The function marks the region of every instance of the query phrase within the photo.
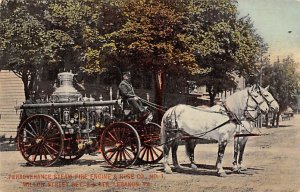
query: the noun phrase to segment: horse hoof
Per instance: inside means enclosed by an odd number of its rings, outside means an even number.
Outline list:
[[[226,177],[227,176],[226,172],[222,172],[217,174],[219,175],[217,176],[222,177]]]
[[[239,171],[247,171],[247,167],[240,167]]]
[[[234,173],[238,173],[240,171],[238,167],[233,167],[232,170]]]
[[[164,171],[166,174],[172,174],[173,173],[171,169],[172,168],[165,168]]]
[[[241,173],[241,170],[239,169],[235,169],[234,168],[233,173],[237,173],[237,174]]]
[[[180,170],[182,170],[182,167],[180,166],[175,166],[174,169],[175,171]]]
[[[197,169],[198,168],[195,164],[191,164],[191,168],[193,169]]]

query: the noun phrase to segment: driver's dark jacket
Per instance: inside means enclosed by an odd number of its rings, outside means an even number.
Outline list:
[[[132,84],[126,80],[124,80],[119,84],[120,96],[124,99],[132,98],[132,97],[136,96],[133,89]]]

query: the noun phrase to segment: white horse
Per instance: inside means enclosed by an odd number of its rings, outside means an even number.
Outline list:
[[[236,112],[233,108],[232,112],[239,115],[237,116],[240,120],[242,125],[237,125],[236,136],[234,140],[234,150],[233,171],[237,172],[248,169],[243,165],[242,165],[245,146],[248,139],[248,136],[251,136],[254,127],[254,123],[260,115],[260,114],[257,110],[253,110],[249,111],[246,113],[242,114],[237,111]],[[259,87],[258,85],[259,94],[264,98],[268,105],[270,109],[270,111],[275,112],[279,110],[279,106],[277,102],[274,98],[268,91],[269,86],[265,88]],[[196,140],[192,140],[190,141],[185,143],[186,145],[186,150],[191,162],[191,167],[193,168],[197,168],[197,167],[194,161],[194,151],[196,144]],[[209,110],[222,113],[226,113],[226,109],[221,105],[216,105],[210,108],[209,109]]]
[[[217,140],[219,144],[218,154],[217,163],[216,161],[218,175],[221,176],[227,175],[223,169],[222,161],[227,143],[232,137],[236,130],[236,125],[239,121],[235,114],[230,111],[235,110],[239,112],[237,113],[243,114],[247,111],[251,115],[255,110],[259,110],[265,113],[267,112],[269,108],[265,100],[258,94],[258,90],[254,86],[238,92],[237,92],[230,96],[226,100],[226,114],[219,113],[201,109],[186,105],[177,105],[167,110],[163,117],[161,125],[161,142],[163,143],[164,157],[163,163],[165,172],[169,173],[172,172],[168,162],[168,156],[171,146],[172,150],[172,158],[175,169],[181,168],[177,160],[177,153],[178,143],[180,139],[183,139],[187,136],[186,142],[189,143],[190,139],[201,138],[211,140]]]
[[[267,88],[263,88],[259,86],[260,93],[262,96],[266,101],[270,109],[270,111],[274,112],[278,112],[279,110],[279,105],[278,103],[272,95],[269,91],[268,92],[269,86],[265,87]]]
[[[251,135],[254,125],[253,125],[257,118],[260,114],[259,113],[255,119],[255,116],[249,117],[239,117],[242,121],[244,126],[240,126],[240,128],[239,133],[237,133],[237,137],[235,137],[234,142],[234,152],[233,167],[233,171],[236,172],[247,170],[247,166],[246,168],[242,163],[243,163],[243,157],[244,151],[247,141],[249,137],[247,135]],[[271,112],[278,112],[279,110],[279,105],[272,95],[272,94],[268,91],[269,87],[268,85],[266,88],[259,87],[260,93],[267,103]],[[246,136],[238,136],[239,135],[244,135]]]

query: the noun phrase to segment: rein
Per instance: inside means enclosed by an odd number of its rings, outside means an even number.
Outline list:
[[[265,136],[270,134],[259,134],[251,133],[247,133],[245,134],[235,134],[234,137],[239,137],[252,136]]]
[[[196,137],[200,138],[208,133],[213,131],[223,126],[231,121],[231,119],[228,120],[214,128],[205,132],[194,135]]]
[[[229,118],[230,119],[226,121],[214,128],[204,132],[193,135],[191,137],[200,139],[205,135],[219,128],[232,121],[236,120],[236,122],[239,122],[235,124],[241,123],[237,117],[232,111],[231,113],[237,118],[235,119],[234,117],[234,119],[229,116],[227,112],[227,114]],[[175,123],[176,129],[169,130],[165,130],[169,132],[174,131],[183,131],[178,128],[178,125],[176,117],[176,113],[175,111],[176,107],[172,110],[171,115],[174,114],[175,119]],[[166,142],[159,144],[162,145],[163,145],[171,142],[177,139],[181,139],[182,137],[182,135],[175,137],[171,139]],[[202,111],[213,113],[217,113],[222,114],[221,112],[217,112],[203,109],[201,109],[191,106],[192,108],[197,110]],[[227,108],[228,112],[230,111]]]
[[[226,121],[214,128],[204,132],[193,135],[191,137],[200,139],[208,133],[209,133],[221,127],[230,122],[234,122],[235,124],[243,127],[250,133],[235,134],[234,137],[256,136],[258,136],[267,135],[265,134],[255,134],[246,129],[236,114],[237,113],[232,112],[224,102],[223,106],[227,115],[230,119]],[[253,117],[250,113],[250,111],[260,111],[260,105],[264,103],[265,99],[262,100],[264,101],[259,102],[255,99],[253,95],[248,91],[247,105],[244,111],[244,114],[246,118],[250,116],[251,120],[251,121],[255,121],[258,117],[260,114],[258,113],[257,117]],[[171,114],[174,114],[175,118],[175,121],[176,129],[169,130],[165,130],[169,132],[182,131],[178,128],[178,124],[176,119],[176,115],[175,108],[174,108]],[[222,112],[218,112],[209,110],[202,109],[191,106],[192,108],[197,110],[202,111],[213,113],[217,113],[222,114]],[[161,145],[165,145],[163,144],[169,143],[177,139],[182,139],[183,135],[179,135],[179,136],[173,138],[169,140],[164,143],[159,144]],[[256,105],[254,106],[249,105],[249,100],[250,98],[254,101]],[[249,113],[248,114],[248,115],[245,114]]]
[[[208,133],[213,131],[223,126],[231,121],[230,119],[227,121],[226,121],[223,123],[212,129],[205,132],[204,132],[190,136],[193,138],[197,138],[200,139],[205,135]],[[182,137],[182,135],[175,137],[171,139],[166,142],[159,144],[162,145],[163,145],[171,142],[177,139],[181,139]],[[169,132],[174,131],[183,131],[181,130],[177,128],[178,129],[169,130],[165,130]]]
[[[140,100],[147,105],[153,108],[163,112],[166,112],[167,107],[158,105],[152,102],[150,102],[146,100],[139,97]]]

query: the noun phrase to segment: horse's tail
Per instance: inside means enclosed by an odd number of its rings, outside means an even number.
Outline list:
[[[170,110],[167,110],[162,119],[161,124],[161,130],[160,134],[161,140],[161,144],[165,144],[167,139],[166,136],[167,138],[166,132],[168,121],[167,123],[167,118],[166,118],[168,114],[168,111]]]
[[[161,144],[165,144],[167,141],[167,130],[172,128],[172,112],[174,111],[174,107],[173,107],[169,109],[165,112],[165,113],[162,119],[161,124],[161,130],[160,134],[161,138]]]

